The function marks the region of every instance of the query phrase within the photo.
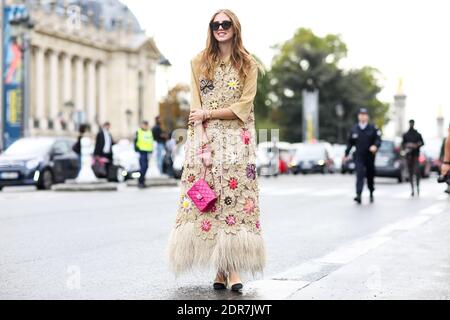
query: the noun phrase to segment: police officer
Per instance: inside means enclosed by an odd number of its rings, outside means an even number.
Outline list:
[[[363,190],[364,180],[365,176],[367,179],[367,183],[370,194],[370,202],[374,202],[373,191],[374,193],[375,155],[381,143],[381,131],[373,125],[369,123],[369,116],[367,108],[359,108],[358,119],[359,123],[352,128],[349,134],[344,160],[345,161],[349,161],[349,154],[353,146],[355,146],[356,150],[354,154],[357,178],[356,187],[356,196],[353,200],[361,205],[361,195]]]
[[[411,196],[415,196],[414,185],[414,176],[416,179],[416,187],[418,196],[420,192],[420,176],[419,163],[418,159],[420,154],[420,148],[424,145],[424,141],[421,134],[414,128],[415,124],[415,121],[411,119],[409,122],[409,130],[403,135],[402,146],[403,150],[405,151],[405,155],[409,174],[409,179],[411,186]]]
[[[145,188],[145,178],[148,168],[149,157],[153,151],[153,136],[152,132],[149,128],[149,124],[147,121],[143,121],[140,128],[137,130],[135,140],[135,148],[136,152],[138,152],[140,157],[139,161],[140,165],[140,175],[138,185],[139,188]]]

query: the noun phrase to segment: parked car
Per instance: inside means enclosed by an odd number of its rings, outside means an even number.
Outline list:
[[[126,139],[121,139],[112,147],[113,153],[113,161],[114,167],[117,172],[114,172],[118,179],[114,179],[120,182],[123,180],[134,179],[139,178],[140,174],[139,154],[135,151],[133,143]]]
[[[334,163],[334,167],[336,171],[339,171],[343,173],[343,167],[344,163],[343,162],[343,158],[345,155],[346,145],[337,144],[333,144],[335,145],[332,145],[332,156],[331,154]]]
[[[177,144],[173,150],[172,153],[172,162],[173,174],[174,178],[179,179],[181,178],[183,170],[183,167],[185,159],[185,144]]]
[[[431,167],[431,171],[434,172],[439,172],[442,164],[441,162],[440,155],[441,151],[442,141],[441,139],[431,139],[425,141],[425,145],[420,149],[427,155],[427,157],[429,160]]]
[[[280,172],[280,150],[278,146],[279,143],[274,144],[273,142],[263,142],[258,144],[256,152],[256,166],[258,175],[263,176],[277,176]]]
[[[289,169],[289,163],[291,163],[291,161],[295,153],[295,148],[291,143],[285,142],[279,142],[278,141],[277,146],[279,150],[279,173],[281,174],[285,174],[290,172]]]
[[[66,180],[76,178],[79,171],[79,167],[78,156],[73,152],[72,147],[76,140],[70,138],[56,137],[37,137],[35,138],[22,138],[13,143],[4,153],[0,155],[0,190],[7,186],[20,186],[29,185],[36,186],[40,190],[49,190],[54,183],[62,183]]]
[[[324,142],[319,142],[317,143],[301,143],[295,144],[296,148],[296,152],[292,160],[290,165],[290,169],[294,174],[303,173],[303,174],[310,173],[333,173],[335,170],[333,161],[331,157],[332,152],[331,151],[332,148],[330,143]]]
[[[388,140],[383,140],[377,153],[375,160],[375,176],[380,177],[387,177],[396,178],[398,181],[400,183],[404,181],[408,175],[406,169],[406,165],[403,157],[400,151],[400,147],[396,146],[394,141]]]

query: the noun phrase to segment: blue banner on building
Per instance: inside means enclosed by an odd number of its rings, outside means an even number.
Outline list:
[[[10,22],[18,15],[23,15],[26,11],[25,6],[9,6],[4,8],[3,31],[3,58],[2,56],[3,70],[2,80],[3,88],[3,130],[2,135],[5,149],[16,140],[20,138],[23,132],[24,121],[23,116],[24,107],[23,94],[24,82],[23,65],[24,61],[23,56],[23,47],[22,38],[14,36]]]

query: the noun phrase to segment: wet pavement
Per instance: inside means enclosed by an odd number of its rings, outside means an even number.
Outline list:
[[[68,193],[64,192],[37,192],[31,188],[6,188],[0,195],[0,299],[221,299],[225,300],[248,299],[345,299],[412,298],[448,299],[450,290],[450,239],[447,231],[450,226],[450,201],[434,178],[423,182],[421,198],[410,199],[407,184],[398,184],[395,180],[377,179],[376,203],[369,205],[366,193],[361,206],[352,204],[354,177],[338,175],[310,175],[261,178],[261,220],[267,248],[267,265],[264,275],[255,279],[245,275],[245,287],[242,293],[226,291],[215,292],[211,288],[214,270],[201,270],[176,278],[169,272],[165,259],[165,250],[169,233],[175,218],[179,187],[165,187],[140,190],[122,185],[117,192]]]

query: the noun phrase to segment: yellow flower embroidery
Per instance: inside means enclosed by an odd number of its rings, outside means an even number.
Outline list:
[[[184,209],[189,209],[191,205],[191,200],[190,202],[189,198],[185,197],[183,201],[182,205]]]
[[[233,90],[237,89],[237,88],[239,85],[239,80],[235,79],[230,79],[232,80],[228,81],[227,85],[229,89]]]

